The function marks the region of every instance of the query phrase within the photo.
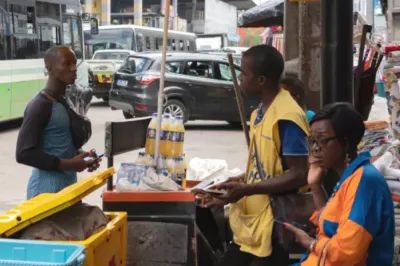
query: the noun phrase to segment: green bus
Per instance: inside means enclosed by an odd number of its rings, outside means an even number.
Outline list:
[[[29,101],[42,89],[46,81],[46,73],[43,58],[45,51],[52,46],[61,45],[70,46],[75,52],[78,48],[84,55],[81,9],[80,0],[0,0],[0,123],[11,120],[22,118],[24,110]]]

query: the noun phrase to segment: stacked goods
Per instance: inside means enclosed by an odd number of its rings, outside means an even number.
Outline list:
[[[400,165],[400,161],[398,159],[398,147],[395,143],[385,154],[380,157],[374,162],[374,166],[382,173],[385,178],[387,182],[391,192],[394,205],[395,223],[395,233],[394,252],[394,256],[393,265],[400,265],[400,202],[400,170],[398,169]]]
[[[385,53],[388,54],[392,52],[399,51],[400,51],[400,45],[386,45],[385,48]]]
[[[370,152],[372,157],[372,161],[376,160],[379,157],[384,154],[387,150],[392,145],[389,139],[389,135],[388,124],[386,121],[365,121],[366,130],[364,136],[358,147],[359,151],[362,152],[366,151]]]
[[[139,154],[138,160],[142,161],[147,166],[155,167],[156,165],[164,170],[167,170],[173,180],[184,187],[186,182],[186,168],[185,157],[183,153],[184,149],[184,139],[185,131],[183,117],[179,116],[174,117],[167,114],[162,115],[162,120],[160,136],[160,157],[158,162],[154,161],[155,150],[156,126],[157,114],[153,114],[153,117],[149,125],[146,138],[145,154]]]

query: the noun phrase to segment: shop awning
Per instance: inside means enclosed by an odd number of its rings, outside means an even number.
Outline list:
[[[267,0],[261,4],[250,9],[244,12],[239,16],[238,21],[238,27],[268,27],[276,25],[283,25],[284,4],[284,0]]]

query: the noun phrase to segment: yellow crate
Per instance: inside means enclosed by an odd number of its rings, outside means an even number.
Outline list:
[[[127,213],[120,212],[116,213],[105,213],[111,220],[106,228],[83,241],[72,241],[68,243],[79,244],[85,246],[85,262],[84,266],[115,266],[119,265],[126,266],[127,231]]]
[[[14,208],[0,215],[0,238],[7,238],[20,231],[28,226],[46,218],[75,204],[92,192],[101,187],[107,182],[107,178],[116,173],[113,167],[106,170],[99,172],[72,185],[57,193],[52,193],[42,194],[17,206]],[[86,248],[86,255],[85,266],[107,266],[126,265],[126,254],[127,242],[126,238],[127,232],[127,214],[124,212],[114,212],[110,213],[105,213],[111,220],[104,229],[83,241],[71,241],[71,243],[84,245]]]

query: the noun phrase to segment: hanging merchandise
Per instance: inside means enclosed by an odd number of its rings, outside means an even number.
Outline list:
[[[400,51],[400,45],[392,45],[388,44],[390,45],[386,45],[385,49],[385,53],[388,54],[391,52]]]
[[[279,52],[283,53],[283,39],[284,37],[282,33],[275,33],[274,35],[273,33],[272,46],[275,47]]]
[[[357,20],[358,24],[354,26],[353,33],[354,31],[353,42],[355,44],[354,62],[356,66],[354,68],[354,102],[356,109],[363,115],[364,121],[368,119],[372,107],[376,84],[376,76],[384,56],[381,50],[381,45],[382,37],[372,34],[372,27],[366,23],[365,19],[360,14]]]

